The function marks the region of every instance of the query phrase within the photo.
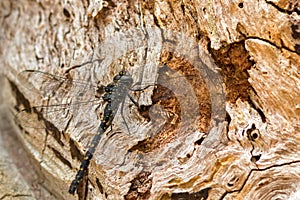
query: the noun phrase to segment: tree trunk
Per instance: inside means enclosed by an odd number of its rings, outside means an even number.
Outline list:
[[[2,73],[6,78],[3,82],[2,98],[3,102],[0,125],[3,144],[12,156],[3,158],[4,163],[14,162],[23,179],[29,184],[23,189],[12,191],[14,182],[7,182],[8,187],[0,197],[23,196],[33,199],[241,199],[281,199],[296,198],[300,185],[300,91],[300,10],[298,1],[219,1],[86,1],[73,3],[56,1],[1,1],[1,53]],[[104,115],[104,108],[108,103],[102,100],[104,86],[108,85],[121,70],[126,70],[133,80],[128,95],[120,105],[111,126],[102,136],[88,169],[74,196],[68,193],[69,185],[74,178],[86,151]]]

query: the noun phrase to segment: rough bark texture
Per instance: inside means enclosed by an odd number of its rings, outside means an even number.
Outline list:
[[[5,166],[14,161],[19,173],[22,178],[18,182],[25,189],[13,185],[15,181],[7,181],[0,189],[2,198],[19,196],[30,199],[212,199],[296,199],[300,186],[300,12],[299,1],[222,1],[96,1],[56,2],[54,1],[1,1],[0,54],[4,79],[1,99],[4,103],[1,110],[2,118],[0,123],[3,145],[11,154],[0,158]],[[68,187],[75,175],[86,149],[102,118],[104,105],[95,93],[94,86],[98,83],[105,85],[111,82],[114,76],[122,69],[129,71],[135,83],[131,90],[150,86],[141,91],[131,91],[130,95],[138,102],[139,108],[127,98],[113,121],[112,130],[103,136],[93,158],[87,174],[74,197],[68,193]],[[27,69],[44,71],[65,78],[59,83],[40,73],[23,73]],[[48,106],[27,112],[20,111],[37,105]],[[3,167],[1,175],[7,173],[7,167]],[[9,122],[9,116],[17,120]],[[23,179],[29,184],[24,186]]]

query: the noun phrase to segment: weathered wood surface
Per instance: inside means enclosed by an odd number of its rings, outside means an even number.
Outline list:
[[[300,186],[300,120],[300,32],[299,1],[223,1],[171,1],[85,1],[76,3],[21,1],[1,1],[1,45],[0,49],[3,74],[7,77],[6,82],[5,99],[11,114],[16,115],[19,110],[35,105],[72,104],[69,109],[51,113],[38,118],[37,113],[19,115],[18,137],[36,166],[39,185],[38,189],[29,185],[37,199],[50,197],[40,191],[45,187],[56,199],[250,199],[296,199]],[[142,112],[127,99],[124,105],[124,117],[130,129],[128,133],[120,111],[114,120],[112,131],[117,133],[111,137],[103,136],[92,162],[85,183],[74,197],[66,192],[78,168],[84,151],[100,123],[103,105],[91,102],[84,106],[76,103],[94,100],[95,95],[92,83],[108,84],[116,73],[124,68],[131,73],[135,82],[141,82],[143,86],[156,82],[163,86],[149,87],[141,94],[130,93],[145,108]],[[35,75],[28,76],[19,72],[27,69],[39,70],[67,78],[63,84],[58,86]],[[168,74],[173,74],[173,78],[165,79]],[[90,61],[94,63],[81,65]],[[67,80],[78,80],[75,83]]]

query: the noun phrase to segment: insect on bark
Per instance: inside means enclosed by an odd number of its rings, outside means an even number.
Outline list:
[[[136,106],[137,104],[128,93],[133,83],[132,77],[128,74],[126,70],[122,70],[114,77],[112,82],[106,86],[102,86],[104,94],[101,92],[104,103],[106,103],[104,110],[103,118],[96,133],[91,141],[87,151],[86,152],[79,169],[69,188],[69,193],[74,194],[83,178],[85,173],[87,170],[91,160],[103,134],[112,123],[120,105],[122,105],[121,114],[124,120],[123,113],[123,103],[127,95]],[[79,101],[72,104],[50,104],[46,106],[35,106],[21,110],[16,116],[17,121],[26,127],[47,129],[49,127],[45,125],[37,125],[40,124],[34,119],[32,119],[30,115],[33,110],[38,110],[46,116],[47,120],[56,119],[56,113],[73,105],[78,106],[91,103],[96,103],[96,100],[90,100],[86,102]],[[50,74],[49,73],[35,70],[25,70],[19,74],[19,80],[23,86],[33,92],[35,87],[27,82],[23,77],[29,76],[37,80],[47,83],[46,88],[42,88],[42,90],[53,92],[62,91],[64,92],[68,90],[60,89],[63,84],[68,84],[69,80],[66,78]],[[72,83],[74,87],[79,88],[80,93],[92,88],[99,90],[99,86],[96,86],[83,81],[74,80]],[[125,121],[126,128],[129,132],[129,129]],[[68,95],[66,92],[65,97]]]
[[[102,98],[107,103],[104,110],[104,115],[96,134],[93,138],[86,153],[74,180],[72,182],[69,189],[69,193],[74,194],[80,182],[82,181],[84,174],[88,168],[89,164],[98,145],[102,135],[107,129],[111,124],[117,112],[119,105],[123,102],[125,98],[128,93],[129,89],[133,83],[133,80],[131,76],[127,74],[126,70],[122,70],[119,74],[114,77],[113,82],[105,87],[105,93]]]
[[[82,181],[85,174],[88,169],[91,160],[100,141],[102,136],[107,130],[111,126],[118,109],[121,106],[120,114],[125,122],[123,111],[124,102],[126,97],[128,96],[135,106],[140,107],[136,101],[129,95],[129,91],[142,91],[151,86],[155,86],[157,84],[152,83],[143,88],[132,89],[133,85],[133,81],[132,76],[128,74],[126,70],[122,70],[114,77],[112,82],[105,86],[101,86],[101,92],[99,92],[105,105],[103,117],[98,128],[98,129],[90,143],[76,175],[69,188],[69,193],[74,194],[78,188],[79,185]],[[29,109],[35,108],[45,115],[47,120],[56,119],[56,113],[61,111],[61,109],[66,109],[70,106],[80,106],[91,103],[97,103],[98,101],[92,99],[92,93],[87,97],[88,101],[84,101],[83,98],[86,97],[85,92],[88,90],[100,90],[100,87],[82,80],[73,80],[44,72],[33,70],[26,70],[19,75],[35,79],[42,80],[46,84],[45,88],[40,88],[39,91],[49,91],[51,95],[59,94],[58,101],[63,97],[72,97],[75,98],[75,102],[64,104],[59,103],[54,105],[48,102],[47,106],[38,106],[32,107]],[[25,119],[20,121],[27,123],[27,127],[34,127],[37,121],[31,120],[28,110],[28,108],[18,113],[18,118]],[[71,96],[69,90],[74,88],[78,88],[78,92],[75,94],[80,94],[78,97],[71,92]],[[23,85],[31,90],[34,88],[26,83],[26,79]],[[125,126],[130,134],[130,131],[126,121]],[[48,127],[41,125],[40,128],[48,129]],[[54,126],[60,126],[64,129],[63,125],[57,124]],[[72,112],[76,112],[76,109],[72,109]],[[70,86],[65,86],[65,84]]]

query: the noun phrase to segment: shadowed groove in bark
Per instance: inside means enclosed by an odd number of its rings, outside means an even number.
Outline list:
[[[212,188],[208,187],[208,188],[203,189],[197,192],[191,193],[186,192],[180,193],[172,193],[171,198],[171,200],[188,200],[186,199],[191,200],[206,200],[208,198],[209,192]]]
[[[64,157],[59,151],[52,147],[48,145],[47,146],[48,148],[52,150],[54,154],[60,161],[66,165],[71,169],[72,169],[71,163],[65,158]]]
[[[136,176],[131,182],[131,184],[130,188],[128,192],[124,197],[125,200],[141,200],[148,199],[150,196],[150,192],[152,185],[152,178],[150,178],[148,177],[152,174],[149,172],[142,172]]]

